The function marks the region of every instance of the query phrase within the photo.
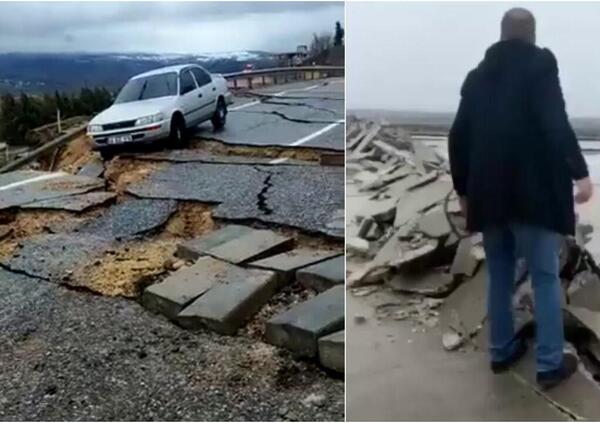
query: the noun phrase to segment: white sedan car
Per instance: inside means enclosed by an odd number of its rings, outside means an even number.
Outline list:
[[[227,105],[233,102],[226,81],[221,75],[211,74],[198,65],[190,64],[161,68],[132,77],[120,91],[112,106],[98,114],[90,121],[87,132],[93,142],[93,149],[99,150],[105,160],[112,157],[117,147],[124,144],[153,142],[159,140],[168,139],[171,145],[178,147],[185,146],[188,130],[210,119],[215,130],[223,129],[226,121]]]

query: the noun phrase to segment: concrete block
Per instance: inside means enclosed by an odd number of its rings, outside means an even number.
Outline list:
[[[318,353],[318,339],[323,336],[344,329],[344,299],[345,289],[344,285],[338,285],[305,302],[299,304],[267,321],[265,337],[268,343],[285,348],[302,357],[316,357]]]
[[[296,272],[296,280],[302,285],[320,292],[324,291],[336,285],[344,284],[345,276],[345,256],[341,255],[301,269]]]
[[[473,276],[477,268],[479,261],[477,256],[473,252],[473,244],[470,238],[464,238],[459,242],[450,271],[451,275],[465,275],[469,277]]]
[[[248,266],[277,272],[280,276],[283,282],[292,281],[294,272],[300,269],[323,262],[333,257],[342,255],[343,252],[323,250],[299,249],[294,250],[249,263]]]
[[[152,285],[145,289],[142,298],[143,305],[150,310],[164,315],[171,319],[175,319],[182,309],[217,284],[223,281],[236,280],[243,280],[250,274],[249,270],[209,257],[201,257],[195,264],[189,267],[179,269],[160,283]]]
[[[292,248],[294,242],[293,238],[285,237],[268,230],[253,230],[239,237],[223,243],[215,247],[208,250],[207,254],[235,264],[239,264],[257,260],[286,251]]]
[[[176,254],[179,257],[188,260],[195,260],[199,257],[207,254],[208,251],[222,244],[242,236],[254,230],[250,227],[238,225],[228,225],[221,229],[191,240],[179,245]]]
[[[270,299],[276,291],[278,286],[276,273],[270,271],[255,269],[242,269],[238,277],[222,278],[205,293],[180,312],[177,317],[179,324],[186,328],[195,329],[201,327],[206,327],[212,330],[223,334],[232,335]]]
[[[345,331],[342,330],[320,338],[318,339],[319,360],[322,365],[327,368],[343,374],[345,367]]]

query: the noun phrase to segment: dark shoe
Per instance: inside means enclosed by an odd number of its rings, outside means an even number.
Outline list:
[[[522,339],[518,339],[515,351],[512,356],[502,361],[491,361],[491,368],[492,372],[496,374],[501,373],[506,371],[515,363],[524,356],[527,351],[527,343]]]
[[[563,359],[561,367],[555,370],[540,372],[537,373],[537,382],[542,389],[548,389],[553,387],[566,380],[574,374],[578,366],[578,360],[576,356],[571,353],[564,353]]]

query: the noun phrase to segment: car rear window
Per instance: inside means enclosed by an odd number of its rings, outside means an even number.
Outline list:
[[[168,73],[153,75],[129,80],[121,90],[116,98],[115,103],[122,103],[149,99],[168,96],[173,96],[177,94],[177,73]]]

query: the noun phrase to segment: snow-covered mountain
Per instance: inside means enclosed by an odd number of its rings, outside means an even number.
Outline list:
[[[0,91],[40,93],[46,92],[78,90],[82,87],[104,86],[110,89],[118,89],[130,76],[159,67],[185,63],[197,63],[216,73],[229,73],[243,70],[246,65],[250,63],[257,69],[276,66],[278,62],[273,54],[259,51],[237,51],[235,52],[187,54],[118,53],[8,53],[0,54]]]

